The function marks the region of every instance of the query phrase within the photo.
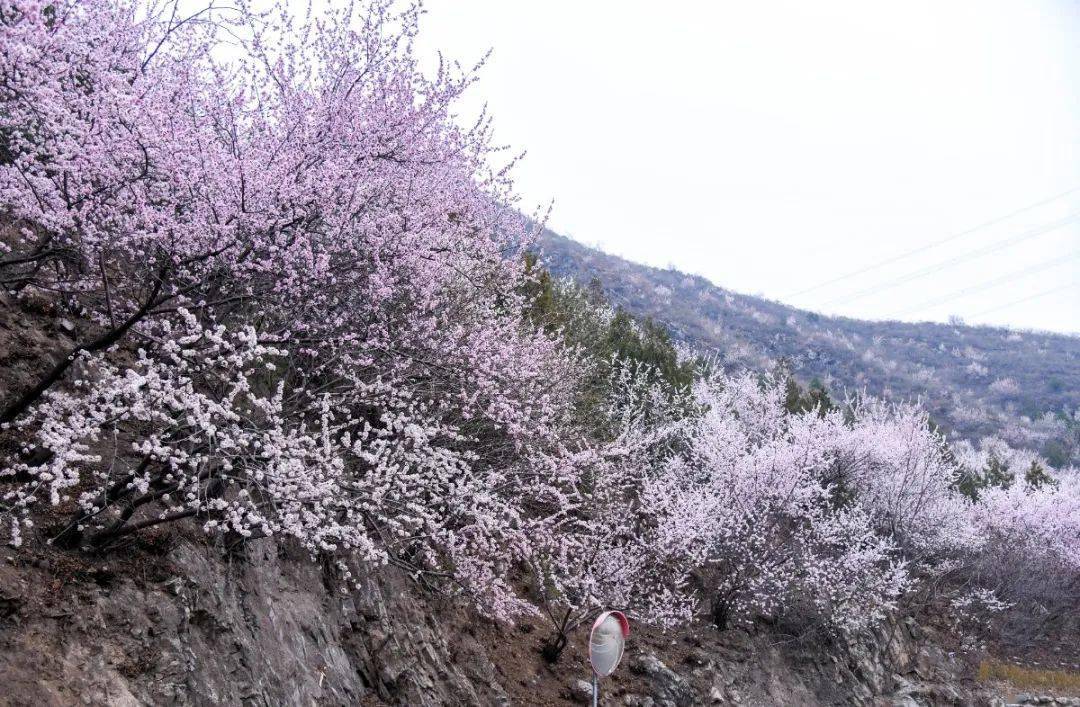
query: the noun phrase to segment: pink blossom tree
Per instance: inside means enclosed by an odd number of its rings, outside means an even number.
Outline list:
[[[197,516],[209,532],[293,536],[310,550],[359,550],[365,560],[391,562],[481,597],[492,615],[507,618],[524,607],[510,589],[509,572],[563,509],[568,481],[553,472],[577,374],[576,356],[557,337],[526,325],[522,251],[530,240],[485,120],[461,129],[452,111],[475,77],[445,64],[427,77],[412,54],[419,9],[377,1],[344,7],[320,18],[294,19],[283,5],[259,15],[243,5],[180,15],[175,4],[91,2],[12,2],[2,7],[0,194],[15,232],[0,263],[2,285],[19,296],[46,293],[91,322],[91,333],[32,385],[10,397],[0,419],[7,431],[32,440],[0,473],[16,487],[3,497],[17,524],[39,498],[60,504],[69,490],[87,483],[72,526],[98,545],[163,521]],[[219,50],[223,35],[238,41],[224,61]],[[121,347],[141,349],[136,362],[127,364]],[[98,442],[109,439],[113,452],[98,454]],[[258,367],[259,359],[273,360],[272,374]]]

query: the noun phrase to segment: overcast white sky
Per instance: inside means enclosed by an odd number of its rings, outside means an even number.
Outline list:
[[[801,294],[796,293],[971,228],[1080,186],[1080,0],[791,1],[757,0],[706,2],[428,0],[421,45],[467,62],[495,49],[472,99],[489,103],[499,140],[529,153],[517,173],[519,189],[530,205],[555,200],[550,226],[568,236],[637,261],[701,274],[719,285],[810,309],[859,317],[944,320],[953,313],[973,322],[1080,333],[1080,215],[1080,191],[903,259]]]

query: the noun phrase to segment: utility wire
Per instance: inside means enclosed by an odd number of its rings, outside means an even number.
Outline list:
[[[975,232],[1005,221],[1026,212],[1053,202],[1063,197],[1080,190],[1080,186],[1076,186],[1050,197],[1026,206],[931,243],[916,248],[837,277],[790,294],[784,299],[789,299],[800,296],[894,263],[958,239]]]
[[[957,256],[916,271],[887,282],[878,284],[845,296],[828,301],[821,308],[837,305],[846,305],[870,295],[904,284],[941,271],[958,264],[999,251],[1026,240],[1042,235],[1080,219],[1080,212],[1074,212],[1061,219],[1025,232],[1017,236],[993,243],[986,247]]]
[[[1080,286],[1080,281],[1075,281],[1057,287],[1051,288],[1023,298],[1009,302],[1005,304],[975,313],[970,317],[978,317],[1017,305],[1068,289],[1073,287]]]
[[[1004,284],[1028,275],[1068,263],[1080,257],[1080,250],[1064,257],[1058,256],[1034,265],[973,286],[960,289],[941,297],[925,301],[913,307],[898,311],[893,316],[899,317],[931,308],[950,302],[965,296]]]

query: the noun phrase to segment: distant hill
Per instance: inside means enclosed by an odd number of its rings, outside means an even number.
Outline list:
[[[547,230],[539,242],[544,261],[553,273],[585,283],[597,277],[612,302],[639,316],[648,316],[666,324],[676,338],[717,353],[727,367],[768,368],[783,358],[789,360],[797,377],[804,382],[817,378],[836,396],[861,390],[894,400],[920,400],[949,435],[972,439],[995,435],[1016,446],[1037,450],[1056,466],[1080,463],[1080,337],[1041,332],[930,323],[878,322],[826,316],[724,289],[699,276],[641,265],[594,249]]]

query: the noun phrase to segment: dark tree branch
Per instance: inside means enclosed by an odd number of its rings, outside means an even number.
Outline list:
[[[106,349],[120,341],[131,328],[148,314],[160,302],[158,298],[162,288],[168,268],[164,265],[155,282],[149,295],[141,306],[118,326],[90,341],[73,347],[65,356],[34,385],[7,406],[0,415],[0,424],[10,423],[23,413],[53,385],[60,380],[82,352],[92,353]]]

